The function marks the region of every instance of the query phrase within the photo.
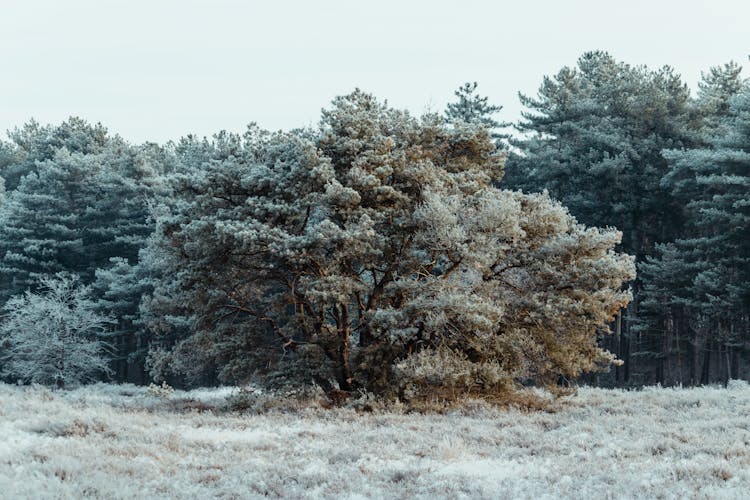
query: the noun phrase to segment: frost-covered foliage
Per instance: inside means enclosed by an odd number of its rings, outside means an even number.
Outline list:
[[[84,383],[95,380],[110,372],[108,354],[111,347],[100,338],[112,320],[96,312],[94,303],[89,297],[90,287],[80,285],[76,276],[61,273],[53,277],[42,278],[40,285],[41,291],[37,293],[28,292],[11,298],[4,306],[4,315],[0,319],[0,342],[2,346],[2,375],[26,383],[54,384],[60,387]]]
[[[4,286],[0,290],[0,300],[33,287],[41,276],[58,272],[71,272],[79,275],[85,284],[92,283],[96,270],[108,268],[111,258],[125,259],[134,264],[139,249],[152,228],[147,220],[149,191],[158,183],[163,161],[159,156],[159,148],[153,145],[131,146],[117,136],[110,136],[102,125],[91,125],[80,119],[72,118],[57,126],[40,126],[33,122],[9,134],[13,143],[4,146],[14,153],[6,162],[0,162],[0,176],[5,177],[6,199],[0,211],[0,270]]]
[[[114,366],[118,380],[138,380],[145,355],[145,333],[138,322],[138,307],[146,284],[140,282],[137,253],[154,227],[149,218],[149,198],[160,186],[162,169],[169,167],[164,149],[152,144],[134,146],[115,135],[110,135],[101,124],[92,125],[78,118],[71,118],[61,124],[41,126],[33,121],[9,133],[10,143],[0,142],[0,178],[4,178],[6,186],[5,201],[0,200],[0,305],[10,297],[36,287],[41,277],[58,272],[70,272],[78,275],[84,285],[94,284],[92,295],[102,313],[117,317],[117,327],[112,329],[110,337],[118,353]]]
[[[696,114],[703,121],[701,130],[704,137],[722,133],[722,128],[727,124],[722,122],[730,113],[730,100],[743,91],[747,91],[748,82],[742,75],[742,67],[734,61],[710,68],[707,72],[701,72],[702,77],[698,84],[698,94],[695,101]]]
[[[478,95],[477,90],[478,86],[477,82],[467,82],[454,92],[454,94],[457,100],[448,104],[445,111],[446,119],[451,123],[474,123],[482,126],[488,129],[494,139],[508,139],[508,135],[497,132],[497,129],[509,126],[509,123],[501,123],[492,117],[502,110],[502,106],[498,106],[489,104],[489,97]]]
[[[750,490],[750,432],[746,416],[750,413],[750,386],[745,382],[731,381],[728,389],[708,387],[687,390],[651,388],[635,392],[582,388],[576,398],[561,401],[549,412],[502,411],[480,404],[474,409],[440,415],[391,412],[358,413],[347,409],[294,411],[254,415],[201,411],[219,406],[230,390],[175,391],[168,399],[148,395],[146,387],[96,385],[61,393],[38,387],[0,386],[0,491],[4,498],[431,498],[526,498],[530,499],[591,498],[685,498],[743,499]]]
[[[747,241],[747,224],[742,218],[747,206],[747,141],[739,96],[747,85],[739,65],[731,63],[705,73],[694,98],[680,76],[670,67],[655,69],[623,63],[603,51],[585,53],[574,67],[563,67],[556,75],[544,78],[536,96],[520,96],[527,110],[517,128],[525,135],[512,143],[517,147],[510,155],[504,185],[528,191],[548,190],[553,197],[561,201],[579,221],[588,225],[612,225],[623,231],[622,249],[638,258],[639,279],[631,283],[635,297],[618,324],[621,335],[603,341],[625,364],[608,378],[613,383],[638,385],[643,383],[690,384],[747,377],[748,294],[741,294],[741,260],[747,261],[748,253],[722,246],[729,238]],[[707,321],[694,311],[729,307],[733,310],[719,320]]]
[[[316,131],[270,134],[252,128],[242,137],[222,133],[211,142],[187,138],[178,145],[172,198],[165,201],[143,261],[159,274],[153,294],[143,303],[151,328],[161,336],[163,347],[152,359],[157,372],[205,373],[214,370],[222,381],[243,380],[254,374],[348,390],[361,388],[383,395],[415,396],[441,392],[498,395],[529,379],[550,386],[560,376],[571,377],[608,365],[613,358],[596,346],[596,336],[630,298],[622,284],[634,276],[632,259],[612,251],[621,236],[616,230],[585,228],[545,194],[527,195],[493,188],[502,176],[502,160],[486,129],[477,123],[448,123],[434,114],[418,119],[385,105],[366,93],[358,91],[335,100]]]

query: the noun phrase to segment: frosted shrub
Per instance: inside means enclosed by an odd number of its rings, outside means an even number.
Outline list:
[[[630,299],[622,284],[634,277],[633,259],[613,251],[621,236],[616,230],[584,227],[545,194],[530,195],[496,189],[503,172],[503,156],[497,151],[487,130],[478,123],[448,123],[433,114],[418,119],[386,106],[361,91],[335,99],[332,108],[324,111],[319,131],[272,135],[251,128],[244,137],[221,134],[212,142],[187,142],[181,145],[179,173],[172,178],[176,197],[162,208],[156,232],[144,256],[164,277],[146,302],[150,325],[172,348],[163,359],[177,372],[213,370],[227,382],[278,373],[301,383],[314,382],[330,392],[364,390],[386,398],[442,392],[498,396],[529,380],[552,386],[560,375],[570,377],[609,366],[614,357],[597,347],[596,336]]]
[[[10,299],[4,306],[5,315],[0,322],[0,339],[2,343],[3,375],[25,383],[37,383],[61,387],[94,381],[112,372],[108,365],[111,346],[102,340],[102,336],[113,321],[95,311],[95,305],[89,298],[90,287],[79,285],[77,276],[63,273],[41,279],[39,293],[28,292]]]
[[[245,411],[253,409],[258,404],[263,392],[257,388],[246,386],[242,386],[226,397],[227,408],[233,411]]]
[[[154,383],[150,383],[147,389],[149,395],[161,398],[168,398],[174,393],[175,389],[163,381],[160,386]]]

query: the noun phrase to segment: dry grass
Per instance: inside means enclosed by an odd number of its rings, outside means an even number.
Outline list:
[[[257,497],[364,498],[746,498],[750,487],[750,386],[734,381],[729,388],[657,389],[629,392],[582,388],[577,396],[544,411],[531,411],[528,407],[498,409],[476,402],[435,414],[405,413],[397,408],[365,412],[342,408],[322,409],[311,398],[307,404],[272,404],[261,400],[251,413],[221,412],[232,389],[180,392],[162,398],[132,386],[95,386],[61,393],[37,387],[0,386],[0,498],[253,498]]]

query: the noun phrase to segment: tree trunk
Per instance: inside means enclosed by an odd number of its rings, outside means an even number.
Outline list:
[[[703,345],[705,346],[703,351],[704,355],[704,360],[702,368],[701,380],[700,383],[703,384],[708,384],[710,379],[710,371],[711,353],[713,346],[713,341],[710,341]]]
[[[661,342],[658,348],[662,351],[661,352],[657,360],[655,383],[663,386],[669,377],[669,367],[671,360],[669,355],[671,338],[669,334],[669,317],[664,318],[656,324],[663,330]],[[654,342],[658,344],[658,339]]]
[[[340,305],[337,320],[338,332],[340,341],[339,348],[339,360],[340,372],[339,385],[341,390],[345,391],[349,391],[353,389],[353,381],[349,359],[349,347],[351,336],[351,330],[349,318],[348,305]]]
[[[614,346],[616,350],[617,357],[624,362],[623,356],[622,343],[622,337],[623,333],[622,328],[622,309],[618,310],[615,326],[615,342]],[[615,385],[619,385],[621,381],[622,377],[622,370],[621,366],[615,366]]]
[[[725,384],[723,385],[727,386],[729,381],[732,377],[732,365],[730,357],[730,348],[729,346],[725,346],[726,368],[726,375]]]
[[[678,371],[679,385],[682,386],[684,382],[683,367],[683,363],[680,338],[681,336],[681,331],[683,323],[684,312],[681,307],[677,312],[674,325],[675,341],[675,345],[677,356],[677,365]]]
[[[692,340],[689,344],[691,347],[691,357],[692,361],[691,366],[691,385],[695,386],[699,384],[700,371],[700,352],[701,350],[698,344],[698,339],[694,336]]]
[[[622,371],[623,377],[622,382],[626,384],[630,381],[630,342],[631,318],[633,317],[629,309],[628,314],[628,317],[625,323],[624,333],[620,339],[620,348],[621,358],[623,361]],[[633,306],[631,305],[628,309]]]

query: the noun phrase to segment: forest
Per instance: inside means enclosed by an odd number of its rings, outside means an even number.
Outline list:
[[[56,126],[29,122],[10,131],[0,147],[0,374],[5,381],[69,387],[91,382],[168,383],[178,388],[252,382],[270,387],[317,385],[329,394],[367,393],[405,400],[462,394],[501,400],[522,386],[537,385],[562,392],[579,383],[609,387],[703,385],[750,377],[750,87],[736,62],[706,69],[695,93],[672,68],[635,67],[596,50],[543,79],[535,96],[519,95],[526,110],[520,123],[502,123],[502,107],[483,97],[476,82],[462,86],[446,109],[417,117],[359,89],[337,98],[322,110],[319,126],[273,132],[251,123],[243,135],[222,131],[207,139],[189,135],[172,142],[132,144],[101,126],[73,117]]]

